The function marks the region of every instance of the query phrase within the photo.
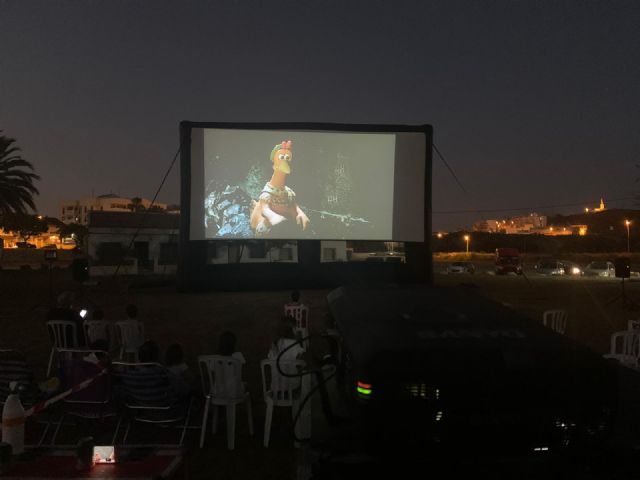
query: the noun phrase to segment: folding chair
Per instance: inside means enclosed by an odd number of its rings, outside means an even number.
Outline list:
[[[543,324],[558,333],[563,334],[565,333],[567,322],[567,317],[568,315],[566,310],[558,309],[556,310],[548,310],[543,313]]]
[[[138,358],[138,349],[144,342],[144,323],[138,320],[133,319],[129,320],[119,321],[115,323],[117,340],[119,345],[119,360],[125,360],[125,355],[127,355],[126,361],[132,359],[137,362]]]
[[[78,348],[78,334],[75,322],[60,320],[51,320],[46,322],[47,327],[52,345],[47,371],[47,377],[50,376],[54,355],[58,349],[63,349]]]
[[[213,406],[212,423],[212,433],[215,434],[217,430],[218,408],[224,406],[226,410],[227,443],[229,450],[233,450],[235,443],[235,429],[236,405],[240,403],[246,403],[250,436],[253,435],[253,423],[251,399],[246,383],[242,383],[242,361],[229,356],[211,355],[200,355],[198,359],[202,382],[202,388],[205,395],[205,407],[203,416],[200,443],[200,449],[203,446],[207,420],[210,406]]]
[[[116,416],[115,408],[112,398],[111,379],[107,369],[110,362],[108,353],[104,351],[91,349],[59,349],[61,389],[63,391],[70,389],[76,390],[62,400],[62,415],[50,443],[53,445],[66,417],[72,416],[102,423],[105,419]],[[91,379],[91,383],[79,390],[78,386]]]
[[[265,359],[261,363],[263,394],[266,407],[264,434],[264,446],[268,447],[269,443],[273,412],[274,407],[287,407],[292,408],[292,417],[295,418],[300,408],[301,403],[308,392],[308,375],[298,378],[292,378],[281,375],[278,371],[276,364],[277,360]],[[294,426],[295,437],[299,438],[310,433],[309,402],[300,416],[299,420]],[[299,374],[303,371],[305,364],[304,360],[280,361],[280,367],[283,372],[289,375]]]
[[[126,409],[126,415],[121,416],[116,427],[112,442],[115,444],[123,417],[127,416],[127,425],[122,442],[126,444],[131,425],[134,422],[164,426],[176,425],[182,429],[179,443],[171,446],[182,446],[189,422],[192,399],[180,399],[175,395],[169,379],[167,370],[161,365],[157,363],[135,363],[113,362],[112,369],[114,376],[119,382],[121,399]]]

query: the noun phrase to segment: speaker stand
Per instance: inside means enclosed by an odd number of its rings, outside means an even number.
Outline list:
[[[610,300],[605,303],[606,306],[608,306],[619,301],[622,302],[623,307],[629,310],[638,310],[640,307],[639,305],[631,300],[626,293],[625,284],[625,279],[623,276],[621,284],[621,289],[620,293]]]

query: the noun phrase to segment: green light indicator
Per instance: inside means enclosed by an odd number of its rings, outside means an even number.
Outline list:
[[[367,396],[371,395],[372,391],[372,386],[373,385],[358,381],[357,384],[357,392],[361,395]]]

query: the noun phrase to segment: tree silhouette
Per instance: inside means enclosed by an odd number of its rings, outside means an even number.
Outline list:
[[[20,213],[18,214],[4,214],[0,225],[7,231],[18,232],[22,240],[25,241],[32,237],[48,231],[48,224],[47,220],[40,216],[34,215],[28,215]]]
[[[129,209],[133,212],[139,212],[145,210],[145,208],[140,197],[133,197],[132,199],[131,197],[131,202],[128,206]]]
[[[28,209],[35,210],[35,206],[33,196],[40,193],[34,184],[34,180],[39,180],[39,176],[33,173],[34,169],[31,163],[21,157],[19,148],[13,145],[15,143],[15,139],[4,136],[0,129],[0,216],[16,214],[26,214]]]

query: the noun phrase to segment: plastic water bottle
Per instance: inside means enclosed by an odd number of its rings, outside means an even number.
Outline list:
[[[17,382],[11,382],[10,387],[11,393],[7,398],[2,413],[2,441],[12,445],[12,453],[16,455],[24,453],[24,437],[25,411],[19,397],[17,390]]]

